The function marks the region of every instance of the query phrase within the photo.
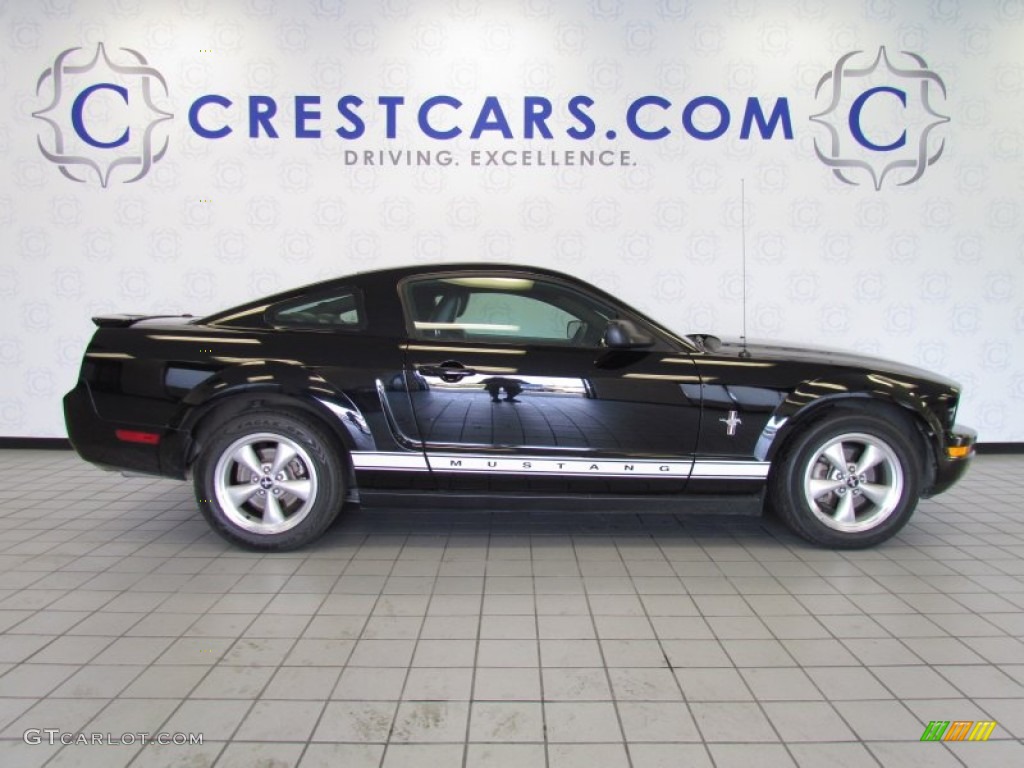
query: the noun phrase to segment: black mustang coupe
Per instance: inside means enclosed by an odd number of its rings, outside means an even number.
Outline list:
[[[109,469],[191,479],[200,509],[215,530],[233,542],[264,550],[295,549],[321,536],[347,501],[388,500],[430,493],[435,503],[551,504],[574,500],[590,507],[633,505],[633,509],[773,511],[799,535],[827,547],[862,548],[889,539],[907,523],[920,497],[940,493],[961,477],[973,452],[975,432],[954,425],[960,392],[956,383],[910,366],[847,354],[673,333],[599,289],[545,268],[445,263],[368,272],[292,290],[204,317],[101,316],[84,358],[78,385],[63,400],[70,440],[83,458]]]

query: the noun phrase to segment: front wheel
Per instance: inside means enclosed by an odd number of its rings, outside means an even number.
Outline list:
[[[194,467],[194,487],[201,511],[214,530],[228,540],[254,549],[277,551],[298,548],[318,538],[338,515],[344,499],[344,468],[332,441],[316,424],[289,413],[273,411],[260,411],[241,415],[221,425],[203,447]]]
[[[843,414],[824,419],[809,427],[784,451],[772,476],[770,490],[772,506],[792,530],[810,541],[833,548],[860,548],[872,546],[892,537],[907,523],[918,503],[921,478],[921,461],[915,448],[919,442],[899,431],[904,421],[890,421],[871,414]]]

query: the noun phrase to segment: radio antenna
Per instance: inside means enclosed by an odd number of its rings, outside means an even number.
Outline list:
[[[747,346],[747,274],[746,263],[747,259],[746,250],[746,217],[745,194],[745,179],[741,178],[741,251],[742,273],[742,332],[741,336],[742,348],[739,354],[740,358],[747,358],[751,356]]]

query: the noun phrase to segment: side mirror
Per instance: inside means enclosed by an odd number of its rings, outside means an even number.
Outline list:
[[[655,342],[652,336],[639,328],[636,324],[629,320],[623,319],[616,319],[609,322],[604,335],[603,342],[605,346],[611,349],[637,349],[653,346]]]
[[[722,346],[722,339],[712,334],[704,333],[697,334],[689,334],[689,337],[696,341],[700,348],[704,351],[715,353],[720,350]]]

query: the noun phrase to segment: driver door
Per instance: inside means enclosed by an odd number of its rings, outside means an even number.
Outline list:
[[[609,348],[601,344],[609,322],[629,312],[553,278],[497,270],[415,277],[401,287],[409,334],[404,363],[415,419],[430,468],[440,489],[462,491],[648,493],[682,492],[691,472],[700,419],[699,380],[692,360],[661,338],[644,348]]]

